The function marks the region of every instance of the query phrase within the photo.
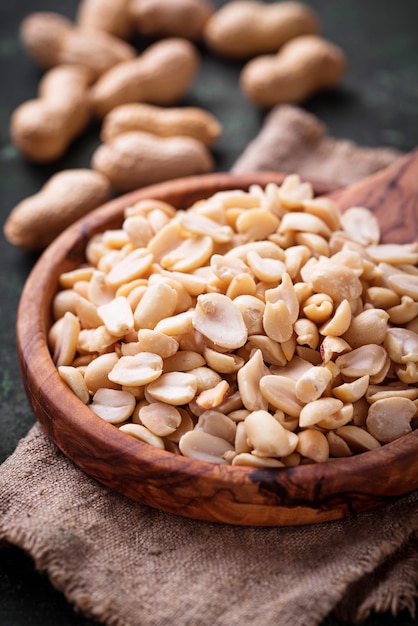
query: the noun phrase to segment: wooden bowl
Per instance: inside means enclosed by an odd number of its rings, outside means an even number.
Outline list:
[[[247,189],[251,183],[265,184],[270,181],[280,183],[284,177],[279,174],[258,173],[251,175],[212,174],[163,183],[122,196],[91,213],[69,228],[50,245],[37,262],[24,287],[17,316],[17,346],[22,378],[33,411],[46,432],[63,452],[84,472],[114,490],[148,505],[168,512],[202,520],[243,525],[287,525],[311,523],[342,518],[351,514],[372,509],[418,487],[418,431],[378,449],[349,458],[291,468],[275,469],[258,469],[201,462],[156,449],[125,434],[98,417],[75,396],[61,379],[53,362],[47,344],[47,333],[51,323],[51,304],[58,287],[58,276],[83,262],[86,243],[96,232],[120,227],[124,208],[134,202],[151,197],[166,201],[179,208],[186,208],[197,199],[208,197],[217,191],[235,188]],[[329,191],[324,186],[314,185],[317,193]]]

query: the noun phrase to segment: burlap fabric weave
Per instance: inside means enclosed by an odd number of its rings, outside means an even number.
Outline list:
[[[359,145],[350,140],[335,138],[330,136],[325,125],[315,116],[298,107],[287,105],[282,105],[274,108],[269,112],[259,133],[232,166],[231,171],[237,173],[274,170],[272,171],[297,172],[306,179],[320,181],[339,187],[351,184],[387,166],[402,154],[392,148],[371,148]]]
[[[330,613],[351,621],[364,618],[372,610],[397,612],[406,608],[413,613],[418,580],[418,494],[414,493],[376,511],[355,516],[345,520],[307,526],[276,528],[242,527],[207,523],[170,515],[130,500],[109,490],[84,474],[56,448],[36,424],[13,454],[0,468],[0,540],[20,547],[32,556],[37,568],[47,573],[52,583],[83,614],[110,626],[246,626],[258,623],[267,626],[316,626]],[[369,171],[376,171],[379,151],[361,148],[363,156],[369,155]],[[316,119],[294,109],[291,114],[302,115],[316,125]],[[317,178],[326,179],[318,159]],[[296,171],[293,167],[285,168],[281,158],[279,170]],[[292,145],[306,142],[302,135]],[[276,169],[273,156],[268,169]]]

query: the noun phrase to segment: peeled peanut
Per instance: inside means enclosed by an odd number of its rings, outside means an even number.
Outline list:
[[[62,170],[51,177],[39,192],[21,201],[11,212],[4,225],[4,235],[11,244],[26,250],[39,250],[46,247],[54,238],[77,219],[85,215],[100,205],[108,199],[110,192],[110,187],[107,178],[100,173],[85,169]]]
[[[208,0],[131,0],[130,7],[130,15],[133,23],[141,34],[157,37],[182,37],[192,40],[200,40],[205,24],[214,11],[214,6]]]
[[[393,362],[401,364],[411,362],[418,362],[418,333],[417,333],[410,329],[393,327],[388,330],[385,337],[384,344],[390,357]]]
[[[191,374],[182,372],[169,372],[162,375],[147,386],[147,393],[151,399],[163,402],[170,405],[179,406],[186,404],[194,398],[197,390],[197,380],[195,376]]]
[[[387,356],[386,351],[382,346],[374,344],[366,344],[336,358],[335,362],[343,375],[349,378],[359,378],[368,375],[373,376],[380,372],[384,366]]]
[[[324,258],[313,265],[307,281],[317,293],[324,293],[329,295],[335,303],[339,303],[345,300],[352,302],[362,294],[362,284],[355,272],[348,267],[334,262],[330,259]]]
[[[294,451],[298,443],[298,436],[287,430],[266,410],[257,410],[250,413],[245,419],[244,424],[247,437],[251,445],[254,449],[254,454],[263,457],[277,457],[286,456]]]
[[[325,435],[319,431],[314,429],[301,430],[297,436],[298,438],[298,442],[295,450],[303,456],[315,462],[324,462],[328,460],[329,454],[329,446],[328,441]]]
[[[108,113],[104,119],[101,133],[101,137],[104,142],[108,142],[116,136],[126,132],[139,131],[151,133],[162,137],[179,136],[185,136],[192,137],[207,145],[211,145],[220,135],[222,131],[221,125],[213,115],[203,109],[196,107],[174,107],[166,108],[143,103],[131,103],[117,107]]]
[[[301,410],[299,418],[299,424],[301,428],[306,428],[314,425],[321,421],[334,415],[342,408],[343,402],[336,398],[326,397],[322,397],[307,403]]]
[[[66,151],[71,141],[85,129],[90,119],[90,109],[87,94],[87,90],[91,80],[91,72],[81,66],[64,65],[53,68],[46,73],[39,84],[38,98],[25,102],[15,109],[11,118],[11,138],[16,147],[30,160],[41,163],[49,162],[60,158]]]
[[[264,364],[262,352],[258,348],[248,361],[237,371],[237,378],[238,388],[240,392],[242,401],[245,408],[251,411],[257,411],[260,409],[267,411],[268,407],[268,403],[260,391],[260,380],[268,371]]]
[[[344,72],[346,64],[345,57],[340,48],[320,37],[315,35],[305,35],[293,39],[284,45],[276,55],[263,55],[249,61],[243,69],[240,78],[240,84],[243,91],[252,102],[261,107],[265,108],[284,103],[301,103],[318,91],[331,88],[339,82]]]
[[[363,311],[352,319],[351,323],[348,329],[342,336],[345,341],[354,349],[366,344],[374,343],[379,344],[383,343],[388,327],[388,322],[389,316],[387,312],[381,309],[370,308]]]
[[[78,7],[76,18],[77,25],[84,29],[92,29],[101,31],[126,40],[131,34],[133,30],[132,22],[129,10],[130,0],[81,0]]]
[[[92,401],[89,405],[90,409],[105,421],[112,424],[118,424],[128,419],[133,412],[135,407],[135,397],[130,392],[106,388],[100,388],[95,393]]]
[[[182,420],[181,412],[176,407],[160,402],[155,402],[139,408],[139,417],[142,424],[157,436],[164,437],[173,433],[179,426]]]
[[[220,464],[227,464],[223,457],[226,452],[233,452],[234,448],[229,442],[221,438],[201,430],[193,430],[181,435],[179,442],[179,447],[182,454],[187,457],[202,461]]]
[[[57,367],[64,365],[70,365],[75,358],[80,331],[80,323],[76,315],[68,311],[64,315],[62,319],[62,325],[60,329],[60,334],[55,346],[53,357],[53,359]]]
[[[53,12],[34,12],[23,19],[21,26],[21,37],[24,47],[29,55],[42,67],[47,68],[62,64],[72,64],[81,65],[91,70],[94,77],[101,75],[114,65],[135,57],[136,53],[134,48],[127,43],[105,32],[86,30],[74,26],[72,22],[63,16]]]
[[[141,54],[134,59],[120,63],[101,76],[91,90],[91,99],[93,108],[97,116],[102,117],[118,105],[138,102],[145,102],[158,105],[173,105],[183,96],[198,70],[199,57],[195,46],[187,40],[178,38],[169,38],[157,42],[151,45]]]
[[[343,213],[340,219],[343,228],[345,232],[350,238],[364,246],[378,243],[380,239],[380,228],[379,223],[375,215],[370,210],[363,207],[352,207]]]
[[[248,333],[243,317],[239,309],[227,296],[217,293],[205,294],[198,296],[197,301],[192,320],[193,327],[211,342],[215,346],[223,350],[234,350],[244,345],[247,339]]]
[[[103,144],[97,148],[92,157],[92,168],[107,177],[114,188],[120,191],[127,191],[151,184],[179,177],[208,172],[213,169],[213,159],[205,145],[190,137],[174,137],[162,138],[148,133],[138,132],[131,132],[115,137],[109,144]]]
[[[204,30],[204,39],[209,48],[221,56],[236,59],[243,59],[262,54],[275,52],[286,42],[300,35],[318,32],[319,28],[318,18],[314,12],[308,5],[298,2],[284,2],[268,4],[258,1],[247,1],[237,0],[228,3],[216,12],[208,21]]]
[[[90,400],[90,397],[83,375],[80,370],[75,367],[71,366],[66,366],[62,365],[57,368],[61,378],[65,381],[68,386],[77,396],[84,404],[88,404]]]
[[[227,416],[216,410],[205,410],[200,416],[197,423],[196,428],[197,429],[218,437],[227,441],[233,445],[235,441],[237,428],[235,422]]]
[[[407,398],[399,397],[392,397],[375,401],[370,407],[366,421],[367,430],[381,443],[387,443],[396,439],[412,431],[410,423],[412,419],[416,415],[417,408],[413,401]]]

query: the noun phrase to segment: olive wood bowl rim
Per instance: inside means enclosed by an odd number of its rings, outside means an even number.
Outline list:
[[[327,521],[374,508],[392,498],[413,490],[418,484],[410,485],[411,478],[392,480],[391,464],[400,462],[401,470],[407,472],[408,465],[418,450],[418,432],[414,431],[395,441],[373,450],[342,459],[284,468],[259,468],[214,464],[196,460],[155,448],[129,436],[97,416],[69,389],[60,376],[49,351],[47,337],[52,297],[57,289],[59,273],[78,266],[81,252],[92,235],[122,222],[123,209],[135,202],[148,198],[173,199],[173,204],[187,192],[187,197],[205,198],[217,191],[236,188],[247,189],[252,183],[264,186],[269,182],[281,183],[286,174],[274,172],[257,172],[246,174],[215,173],[167,181],[130,192],[107,202],[70,226],[49,245],[38,258],[25,283],[19,303],[16,321],[17,352],[21,376],[30,403],[39,422],[61,451],[90,476],[118,492],[166,511],[202,520],[249,525],[284,525]],[[237,497],[244,508],[242,514],[220,510],[215,497],[199,504],[199,493],[193,493],[177,506],[171,502],[165,504],[160,492],[168,490],[172,480],[192,484],[196,476],[203,476],[209,492],[225,489],[231,491],[231,500]],[[103,474],[113,459],[121,461],[121,451],[123,465],[129,477],[127,481],[112,470],[109,476]],[[139,463],[141,468],[141,476],[150,477],[151,483],[144,494],[132,478]],[[317,196],[335,191],[322,183],[312,183]],[[75,432],[83,438],[74,445],[72,437]],[[289,484],[294,493],[289,499],[285,492]],[[363,492],[361,486],[367,481],[373,484]],[[354,504],[349,496],[352,490],[357,494]],[[98,451],[107,458],[99,458]]]

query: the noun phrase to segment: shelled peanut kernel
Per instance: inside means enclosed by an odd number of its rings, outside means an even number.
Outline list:
[[[51,349],[63,379],[95,413],[131,436],[174,453],[216,463],[262,467],[277,467],[320,462],[377,448],[413,430],[418,414],[418,335],[408,305],[396,326],[389,311],[407,298],[417,305],[418,244],[392,245],[378,243],[377,223],[362,206],[346,212],[341,220],[338,207],[329,200],[314,199],[311,186],[292,174],[280,185],[219,192],[183,211],[154,200],[127,208],[121,230],[98,234],[87,244],[85,267],[61,275],[62,290],[56,295],[53,308],[56,316],[49,335]],[[138,246],[131,219],[138,219],[147,237]],[[360,227],[363,218],[372,229]],[[325,243],[318,250],[317,236]]]

